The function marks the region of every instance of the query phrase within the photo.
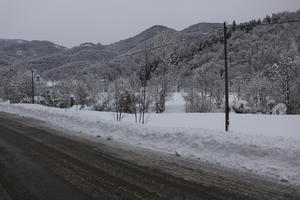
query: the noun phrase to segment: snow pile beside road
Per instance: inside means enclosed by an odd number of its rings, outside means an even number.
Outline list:
[[[52,108],[38,105],[22,104],[13,105],[5,104],[0,104],[0,111],[11,113],[44,121],[56,126],[75,131],[82,136],[96,138],[100,136],[106,138],[110,138],[114,140],[174,154],[176,152],[182,156],[198,159],[202,161],[206,161],[227,167],[245,171],[274,178],[283,182],[287,182],[291,184],[300,185],[300,140],[287,137],[278,137],[259,135],[253,135],[235,132],[226,133],[220,130],[180,127],[157,127],[152,123],[143,126],[130,123],[126,120],[119,122],[112,121],[112,113],[89,111],[76,111],[76,109],[64,109]],[[206,114],[211,121],[214,114]],[[164,116],[162,115],[151,115],[151,120],[158,116]],[[168,115],[173,115],[173,113],[168,113]],[[217,118],[220,115],[216,114]]]

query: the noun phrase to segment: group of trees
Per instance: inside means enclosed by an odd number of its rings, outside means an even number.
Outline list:
[[[287,23],[277,24],[275,23],[287,21],[300,17],[300,11],[293,13],[282,13],[267,17],[261,21],[253,22],[232,26],[228,34],[229,81],[230,92],[236,99],[236,103],[238,107],[242,106],[243,109],[233,106],[235,110],[240,112],[263,113],[271,113],[274,106],[280,103],[286,104],[288,114],[300,113],[300,108],[299,99],[300,95],[299,90],[300,64],[299,66],[300,27],[300,23]],[[198,48],[199,52],[188,58],[184,58],[184,65],[186,67],[181,76],[184,81],[186,90],[187,110],[191,112],[208,111],[213,111],[217,110],[217,100],[213,98],[214,94],[213,90],[220,91],[216,94],[224,95],[220,92],[224,90],[222,73],[224,56],[223,49],[223,42],[220,36],[223,33],[215,33],[205,38],[206,44],[211,39],[210,45],[203,49]],[[258,26],[262,23],[270,25]],[[252,27],[246,30],[245,26]]]
[[[1,91],[0,91],[2,98],[6,99],[10,99],[11,101],[16,103],[20,102],[24,99],[27,98],[32,97],[32,87],[31,80],[32,82],[31,72],[23,69],[11,69],[7,71],[3,71],[1,76],[3,77],[1,81]]]
[[[63,107],[71,106],[71,101],[72,97],[82,109],[85,105],[92,106],[95,110],[102,111],[114,111],[114,116],[116,120],[121,120],[125,113],[134,113],[136,123],[145,123],[145,114],[150,108],[159,113],[164,111],[166,99],[171,89],[170,58],[167,50],[163,51],[160,49],[156,52],[150,52],[146,45],[142,62],[136,66],[134,72],[128,76],[121,73],[117,73],[109,79],[104,79],[100,75],[99,77],[87,75],[77,80],[64,80],[53,82],[48,82],[40,78],[38,82],[35,80],[37,75],[34,75],[34,95],[43,99],[40,103],[50,106]],[[19,67],[10,71],[9,79],[3,82],[4,87],[3,98],[11,100],[12,103],[23,102],[27,98],[32,96],[32,87],[31,73]],[[166,42],[165,33],[159,35],[161,42]],[[14,81],[18,81],[16,88]],[[13,91],[14,88],[19,90]],[[17,101],[14,99],[18,97]]]
[[[223,65],[211,65],[210,63],[206,63],[199,68],[195,69],[192,74],[190,79],[185,84],[183,87],[184,93],[183,93],[186,103],[186,112],[208,112],[217,111],[217,110],[221,111],[224,95],[224,85],[222,69]]]
[[[172,88],[171,85],[172,78],[170,68],[171,70],[172,61],[170,52],[167,45],[165,49],[159,49],[153,52],[149,51],[145,43],[145,50],[143,56],[143,61],[135,67],[134,72],[128,76],[116,79],[113,83],[114,87],[111,87],[112,91],[109,93],[115,94],[113,99],[114,101],[116,115],[116,119],[120,120],[123,113],[134,113],[136,123],[145,123],[145,114],[150,108],[159,114],[165,110],[165,102]],[[161,32],[158,36],[157,41],[161,44],[165,44],[171,41],[165,32]]]

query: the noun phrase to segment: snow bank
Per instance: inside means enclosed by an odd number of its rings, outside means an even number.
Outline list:
[[[233,132],[226,133],[220,130],[195,128],[199,125],[205,127],[215,125],[216,129],[218,128],[220,118],[225,116],[218,114],[189,114],[179,113],[157,114],[148,115],[148,124],[144,126],[133,124],[132,116],[128,116],[121,122],[117,122],[113,121],[112,113],[104,112],[86,111],[88,110],[78,111],[74,108],[68,110],[55,108],[51,108],[38,105],[22,104],[13,105],[7,104],[0,104],[0,111],[11,113],[44,121],[56,126],[69,129],[75,131],[83,137],[93,137],[100,136],[105,138],[109,137],[117,141],[127,143],[174,154],[176,152],[185,157],[194,158],[224,166],[274,178],[280,181],[296,185],[300,185],[300,140],[288,137],[279,137],[259,135],[252,135],[243,133]],[[257,127],[260,126],[261,121],[264,117],[268,118],[270,122],[264,127],[268,127],[274,123],[288,124],[298,122],[294,127],[299,127],[299,116],[285,116],[241,115],[233,115],[237,119],[244,118],[238,127],[242,129],[246,122],[257,123]],[[163,122],[167,123],[169,127],[163,127]],[[282,130],[282,134],[286,134],[286,130]],[[187,127],[193,124],[194,128]],[[180,127],[180,124],[186,125]]]
[[[273,115],[251,114],[240,114],[230,113],[230,130],[234,132],[239,132],[239,134],[257,135],[261,135],[274,137],[275,136],[300,140],[300,115]],[[163,113],[161,114],[147,114],[147,125],[157,127],[174,127],[197,128],[201,128],[208,129],[224,131],[224,119],[225,117],[223,113]],[[130,117],[126,117],[125,121],[133,121]]]

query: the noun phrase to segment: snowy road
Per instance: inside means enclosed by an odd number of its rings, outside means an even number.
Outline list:
[[[279,183],[295,185],[300,186],[300,140],[298,130],[300,130],[300,115],[293,115],[274,116],[268,115],[231,115],[232,120],[235,120],[234,127],[244,131],[247,133],[231,131],[228,133],[218,129],[219,124],[223,124],[224,115],[221,113],[185,113],[147,114],[146,125],[135,124],[131,114],[119,122],[113,120],[113,113],[109,112],[99,112],[88,110],[77,111],[75,107],[68,109],[63,109],[50,107],[34,104],[16,104],[0,103],[0,112],[4,112],[13,114],[23,117],[40,120],[52,126],[68,130],[69,136],[76,136],[94,141],[99,140],[99,137],[104,138],[109,138],[113,141],[124,143],[143,148],[173,154],[179,153],[182,157],[207,162],[225,167],[275,179]]]
[[[7,199],[72,199],[290,199],[299,199],[300,195],[298,188],[287,187],[275,184],[260,177],[247,174],[241,174],[203,163],[197,162],[166,154],[158,153],[129,146],[104,139],[92,142],[81,138],[67,136],[63,132],[50,127],[44,123],[1,113],[0,118],[0,183],[6,192],[1,196],[8,195]],[[0,192],[4,190],[0,188]]]

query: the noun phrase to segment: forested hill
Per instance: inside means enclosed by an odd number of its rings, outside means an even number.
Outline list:
[[[213,23],[199,23],[181,31],[177,31],[161,25],[154,26],[133,37],[108,45],[88,43],[84,43],[78,46],[68,49],[52,43],[44,41],[7,40],[4,39],[0,40],[0,69],[4,67],[23,67],[27,69],[34,69],[47,78],[57,80],[69,78],[81,77],[84,70],[84,74],[89,73],[91,74],[95,71],[87,69],[93,66],[93,64],[97,64],[96,68],[98,68],[102,71],[106,69],[109,71],[112,69],[107,69],[111,66],[115,57],[145,49],[145,43],[150,48],[157,43],[153,42],[163,33],[170,36],[174,40],[190,37],[195,34],[208,33],[214,31],[217,27],[221,27],[221,24]],[[125,63],[125,65],[131,64],[130,57]]]
[[[18,39],[15,40],[11,39],[0,39],[0,67],[3,66],[9,66],[16,63],[35,58],[39,58],[45,56],[56,53],[60,53],[66,50],[66,48],[50,42],[46,41],[39,41],[35,40],[33,41],[29,41]]]
[[[242,99],[246,100],[250,107],[259,112],[265,112],[276,103],[280,102],[289,105],[291,113],[299,113],[300,105],[300,64],[299,60],[300,54],[300,11],[291,13],[287,12],[274,14],[263,19],[253,20],[247,23],[231,26],[228,36],[229,72],[230,80],[230,88],[231,92],[237,93]],[[203,41],[197,41],[194,49],[195,55],[190,54],[179,63],[182,67],[181,80],[183,86],[189,88],[192,81],[197,89],[205,92],[219,88],[222,92],[223,82],[224,54],[222,36],[222,32],[209,35]],[[208,40],[212,42],[205,48],[201,48],[201,44],[205,43],[209,44]]]

